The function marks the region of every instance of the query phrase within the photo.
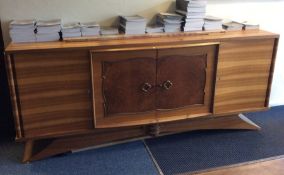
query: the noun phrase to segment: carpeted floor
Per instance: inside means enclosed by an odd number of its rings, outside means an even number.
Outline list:
[[[277,156],[284,155],[284,107],[273,107],[270,111],[245,114],[246,116],[263,128],[259,131],[197,131],[151,139],[147,139],[146,142],[152,154],[159,165],[159,166],[165,175],[171,175],[202,170],[251,161]]]
[[[0,175],[156,175],[158,172],[153,164],[151,159],[146,150],[142,141],[134,142],[86,151],[66,155],[68,156],[55,157],[27,164],[21,164],[20,160],[22,156],[23,145],[19,144],[15,144],[10,142],[0,143]]]
[[[263,128],[261,131],[196,131],[150,139],[145,141],[155,160],[165,175],[169,175],[197,171],[222,166],[266,158],[280,155],[284,155],[284,106],[272,108],[269,112],[248,113],[247,116]],[[22,156],[23,148],[22,144],[5,141],[0,141],[0,175],[76,175],[74,174],[86,175],[90,174],[95,175],[158,175],[159,173],[145,147],[142,141],[138,141],[127,143],[91,150],[76,153],[65,156],[51,158],[27,164],[21,164],[20,161]]]

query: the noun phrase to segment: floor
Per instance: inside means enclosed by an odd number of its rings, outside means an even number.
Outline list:
[[[0,175],[157,175],[159,174],[142,141],[136,141],[127,143],[96,149],[89,150],[66,155],[67,156],[60,156],[33,162],[29,164],[22,164],[21,161],[23,150],[23,145],[19,143],[7,142],[0,142]]]
[[[199,175],[283,175],[284,173],[284,158],[279,158],[277,159],[264,161],[256,163],[252,163],[252,164],[238,166],[225,168],[220,169],[202,173],[196,174]]]

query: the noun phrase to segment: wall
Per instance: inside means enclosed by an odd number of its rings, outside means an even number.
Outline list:
[[[90,0],[24,0],[0,0],[0,18],[2,19],[4,39],[6,46],[9,41],[8,30],[8,22],[12,19],[27,19],[31,18],[42,19],[61,18],[64,23],[80,21],[83,22],[92,21],[96,21],[103,25],[115,24],[117,15],[128,15],[139,14],[150,19],[158,12],[166,11],[170,11],[174,9],[174,4],[172,0]],[[231,19],[244,19],[254,21],[260,24],[262,29],[267,30],[281,34],[284,34],[284,28],[281,22],[284,15],[284,0],[208,0],[207,14],[208,14]],[[282,40],[280,40],[278,56],[277,57],[276,67],[271,97],[270,105],[279,105],[284,104],[284,76],[284,57],[284,44]]]

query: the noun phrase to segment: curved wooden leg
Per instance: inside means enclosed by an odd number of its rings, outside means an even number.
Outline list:
[[[26,140],[24,152],[23,159],[22,161],[25,163],[29,163],[30,158],[33,154],[33,150],[34,142],[33,140],[28,140],[27,142]]]
[[[159,128],[160,134],[167,134],[181,132],[197,130],[205,130],[222,129],[251,130],[260,130],[261,128],[246,117],[242,114],[237,114],[239,115],[232,115],[228,116],[216,117],[213,116],[209,117],[199,118],[182,121],[178,121],[169,123],[165,123],[159,124]]]

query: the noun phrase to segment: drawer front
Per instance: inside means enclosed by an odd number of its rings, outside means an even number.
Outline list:
[[[14,67],[14,75],[18,98],[19,102],[20,118],[22,124],[22,128],[25,138],[30,138],[35,137],[61,135],[79,132],[89,130],[93,128],[91,92],[91,82],[89,52],[63,52],[59,52],[19,54],[12,55],[12,63]]]
[[[274,46],[274,39],[255,39],[257,40],[233,41],[223,42],[220,46],[216,87],[214,106],[214,114],[220,114],[233,113],[257,110],[268,108],[266,103],[268,90],[270,85],[269,82]]]

